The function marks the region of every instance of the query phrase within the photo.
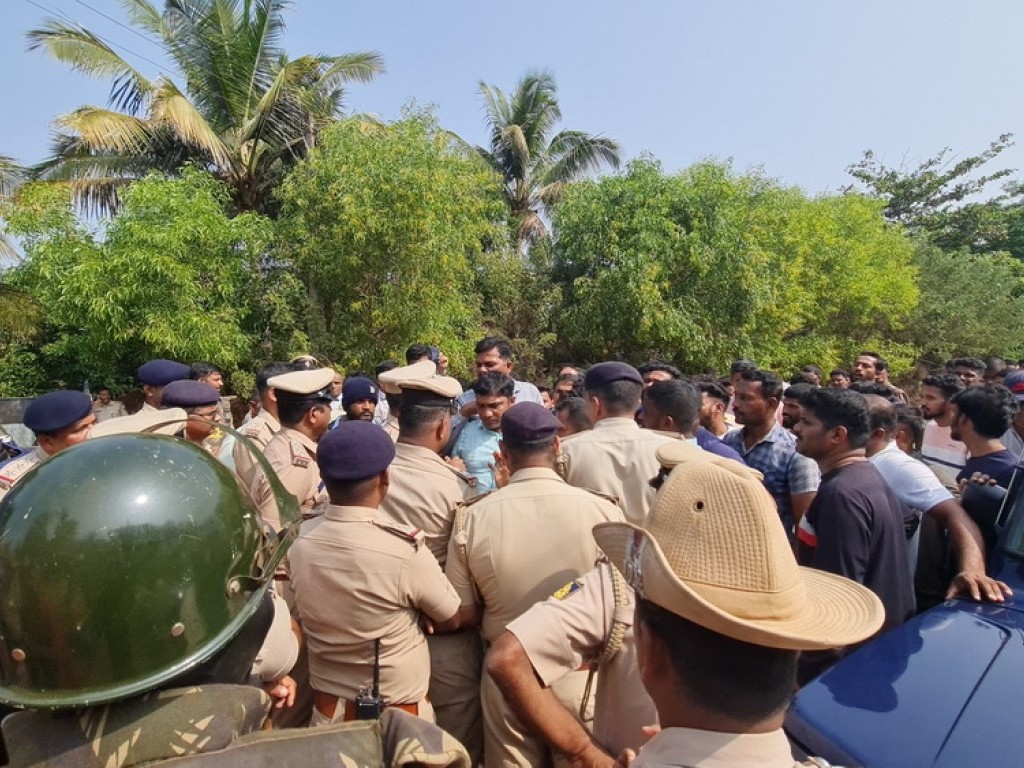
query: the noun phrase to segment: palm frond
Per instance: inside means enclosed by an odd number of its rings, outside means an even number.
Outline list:
[[[579,131],[563,130],[552,140],[547,153],[552,163],[541,181],[545,183],[566,182],[574,180],[590,172],[598,170],[604,166],[619,167],[621,160],[620,145],[613,140],[605,137],[595,136]]]
[[[211,126],[197,109],[169,79],[162,79],[152,95],[151,119],[155,125],[168,127],[185,143],[203,152],[216,164],[227,171],[232,165],[231,153],[216,130]]]
[[[11,157],[4,155],[0,155],[0,198],[12,196],[17,189],[30,178],[30,174],[29,169],[19,164]]]
[[[149,144],[150,134],[149,126],[145,120],[127,114],[90,106],[86,106],[59,117],[54,122],[55,126],[76,136],[82,147],[88,148],[90,151],[121,154],[141,154]]]
[[[42,49],[55,59],[69,65],[72,69],[96,77],[114,77],[110,100],[114,108],[130,112],[138,111],[152,87],[149,80],[94,34],[83,27],[70,25],[49,18],[42,28],[29,31],[27,35],[30,50]]]
[[[128,16],[130,22],[135,25],[158,37],[163,37],[163,19],[161,14],[154,5],[146,0],[121,0],[121,4]]]

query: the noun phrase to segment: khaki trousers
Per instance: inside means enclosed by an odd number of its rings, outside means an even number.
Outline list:
[[[534,768],[553,765],[558,768],[569,764],[560,754],[553,754],[544,742],[527,730],[520,720],[508,707],[500,690],[489,676],[484,675],[481,685],[481,698],[484,721],[484,744],[486,768]],[[570,673],[554,683],[550,688],[562,705],[578,716],[588,674],[585,670]],[[593,695],[591,695],[585,725],[589,728],[593,718]]]
[[[437,725],[459,740],[469,753],[474,766],[479,765],[483,757],[483,740],[482,717],[480,702],[480,680],[482,667],[483,649],[482,639],[476,630],[448,635],[433,635],[427,637],[431,663],[431,670],[428,696],[435,712]]]

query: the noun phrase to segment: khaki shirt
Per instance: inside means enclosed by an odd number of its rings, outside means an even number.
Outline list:
[[[601,669],[598,676],[594,704],[593,734],[596,740],[614,756],[626,748],[637,750],[647,739],[640,729],[658,722],[657,712],[640,679],[636,664],[636,653],[633,635],[633,590],[625,590],[629,605],[616,608],[610,566],[604,563],[566,585],[545,601],[535,605],[507,627],[523,646],[536,672],[547,688],[585,663],[599,657],[612,631],[614,619],[629,624],[620,649]]]
[[[653,503],[655,492],[648,482],[659,473],[660,465],[655,454],[658,446],[676,439],[653,431],[641,429],[631,418],[616,417],[599,420],[591,430],[575,434],[562,442],[562,450],[567,462],[567,481],[572,485],[615,496],[623,507],[627,521],[642,526]]]
[[[316,459],[316,443],[300,431],[283,427],[268,443],[264,452],[267,459],[283,485],[298,501],[301,513],[306,516],[313,514],[316,508],[327,503],[327,494],[321,487],[321,480]],[[276,531],[280,530],[281,523],[275,497],[264,473],[258,473],[253,481],[252,494],[257,503],[263,522]]]
[[[28,453],[12,460],[0,468],[0,501],[18,480],[22,476],[48,456],[41,448],[37,447]]]
[[[439,455],[427,448],[399,442],[396,446],[396,455],[390,466],[390,486],[380,508],[385,515],[395,521],[415,527],[424,533],[426,546],[434,555],[441,567],[445,566],[455,509],[463,499],[465,485]]]
[[[322,516],[305,522],[299,537],[289,551],[291,581],[297,612],[308,642],[311,685],[315,690],[350,699],[372,683],[374,640],[380,638],[380,691],[392,703],[416,703],[426,697],[430,672],[430,659],[425,637],[418,623],[421,612],[436,621],[449,620],[458,610],[460,600],[427,548],[421,545],[422,535],[405,526],[396,525],[375,509],[329,505]]]
[[[397,417],[393,415],[389,415],[385,422],[381,425],[385,432],[391,437],[393,441],[397,443],[399,435],[399,426]]]
[[[264,452],[272,437],[280,431],[282,427],[278,420],[265,410],[261,410],[259,414],[248,423],[239,429],[240,433],[254,443],[258,449]],[[243,445],[241,441],[236,441],[232,451],[232,457],[237,475],[245,486],[251,488],[256,476],[261,472],[260,467],[247,446]]]
[[[590,570],[600,553],[591,532],[594,525],[604,522],[618,522],[624,519],[621,510],[611,502],[595,494],[568,485],[552,469],[528,468],[516,471],[507,486],[468,506],[464,532],[452,536],[447,557],[446,573],[464,604],[478,602],[484,605],[482,632],[486,641],[493,642],[504,631],[508,623],[566,583]],[[459,552],[461,540],[465,542],[467,566]]]
[[[675,727],[664,729],[647,743],[632,764],[632,768],[675,768],[683,766],[690,768],[794,768],[801,765],[812,765],[816,763],[798,763],[794,760],[789,742],[781,728],[767,733],[749,734],[738,734]]]
[[[122,417],[127,415],[123,405],[120,401],[112,400],[108,404],[104,405],[96,403],[93,409],[97,422],[101,422],[109,419]]]

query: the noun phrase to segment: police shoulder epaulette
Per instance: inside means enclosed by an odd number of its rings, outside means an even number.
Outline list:
[[[496,491],[492,490],[480,494],[473,497],[460,503],[467,507],[471,506],[477,503],[495,492]]]
[[[422,530],[414,526],[393,521],[381,520],[374,520],[373,524],[395,535],[412,542],[418,547],[423,543],[425,536]]]
[[[309,466],[311,459],[307,450],[303,444],[296,440],[291,440],[290,443],[292,459],[292,465],[304,468]]]

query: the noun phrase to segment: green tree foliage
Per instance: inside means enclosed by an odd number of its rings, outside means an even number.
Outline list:
[[[153,174],[125,191],[123,207],[104,229],[102,238],[95,237],[73,215],[68,190],[43,184],[29,184],[6,215],[9,229],[25,243],[25,261],[4,275],[7,282],[31,294],[46,311],[46,336],[40,350],[40,364],[52,384],[79,386],[84,379],[125,380],[141,361],[159,356],[184,360],[211,359],[228,369],[251,364],[255,356],[253,324],[267,322],[272,313],[261,316],[250,308],[261,293],[280,290],[264,278],[260,266],[273,231],[269,220],[252,213],[229,218],[223,213],[229,190],[204,172],[187,168],[179,180],[168,180]]]
[[[1003,134],[981,153],[956,160],[946,148],[912,168],[887,166],[870,151],[865,152],[862,159],[849,167],[848,171],[867,191],[885,202],[884,214],[888,220],[901,224],[913,235],[927,237],[930,242],[948,251],[963,249],[980,253],[1009,250],[1019,258],[1024,258],[1024,245],[1021,241],[1024,189],[1018,184],[1005,184],[1002,193],[981,200],[990,184],[1008,179],[1014,170],[1002,169],[989,172],[982,170],[1014,143],[1011,134]]]
[[[516,246],[533,242],[548,233],[541,216],[559,197],[566,184],[606,165],[618,169],[621,149],[615,140],[575,130],[563,130],[551,136],[561,118],[554,76],[546,72],[526,73],[508,96],[495,86],[480,82],[479,89],[485,105],[490,138],[489,148],[478,147],[477,151],[503,179],[505,198],[515,226]]]
[[[649,158],[632,163],[625,174],[572,185],[555,211],[555,279],[563,288],[565,301],[558,325],[563,355],[578,360],[666,358],[691,371],[710,365],[722,367],[739,355],[782,369],[812,360],[828,365],[846,358],[853,346],[886,338],[917,302],[911,244],[899,231],[883,222],[878,203],[858,196],[813,199],[757,174],[737,175],[728,165],[706,161],[669,177]]]
[[[289,60],[281,45],[285,0],[165,0],[163,11],[148,0],[121,0],[137,33],[159,45],[184,78],[181,87],[166,73],[150,78],[129,64],[100,37],[82,27],[49,18],[42,28],[27,33],[32,48],[39,48],[81,73],[113,80],[110,109],[87,105],[59,118],[54,158],[40,167],[44,178],[71,182],[77,202],[95,210],[109,211],[116,207],[119,189],[153,169],[172,174],[191,159],[210,169],[230,187],[236,210],[273,213],[271,192],[287,170],[315,144],[317,132],[340,113],[345,83],[369,80],[383,68],[379,54],[366,52],[338,56],[308,55]]]
[[[1006,253],[973,254],[966,251],[949,252],[922,242],[917,250],[920,278],[920,301],[914,310],[902,338],[919,350],[922,358],[936,365],[957,355],[1020,357],[1024,352],[1024,327],[1019,320],[1024,314],[1024,263]]]
[[[467,156],[426,114],[415,114],[388,126],[370,126],[358,121],[344,121],[325,131],[316,150],[294,170],[282,187],[281,255],[290,261],[309,291],[313,350],[345,366],[368,369],[381,359],[398,357],[408,344],[416,340],[442,345],[458,371],[466,371],[473,342],[480,332],[479,300],[471,267],[487,242],[500,250],[505,231],[498,179],[475,158]]]

